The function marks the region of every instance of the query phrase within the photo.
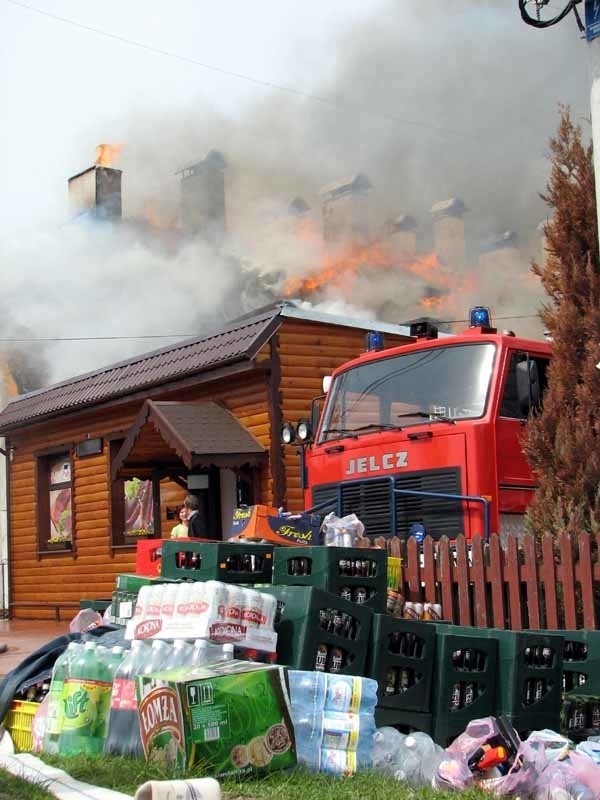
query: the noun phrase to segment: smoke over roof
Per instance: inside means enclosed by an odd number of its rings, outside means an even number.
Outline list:
[[[514,5],[501,0],[421,0],[415,4],[388,0],[374,5],[371,18],[353,25],[348,19],[331,47],[337,54],[334,70],[308,74],[301,89],[326,101],[318,102],[293,93],[264,92],[235,112],[218,111],[198,97],[166,112],[138,102],[136,109],[101,115],[123,147],[118,165],[123,171],[123,215],[126,220],[146,220],[147,225],[102,226],[66,224],[52,229],[37,223],[25,234],[9,235],[0,241],[3,270],[3,307],[10,310],[15,325],[28,325],[35,336],[133,336],[151,333],[194,334],[270,300],[276,290],[266,275],[303,276],[321,263],[321,242],[312,232],[321,230],[321,188],[346,176],[368,175],[371,231],[404,213],[416,220],[419,252],[431,251],[433,239],[430,209],[445,198],[460,197],[469,210],[465,217],[468,264],[475,265],[481,241],[508,230],[517,232],[521,253],[510,266],[523,291],[506,293],[509,273],[482,275],[479,301],[494,307],[497,314],[529,314],[538,308],[541,291],[527,276],[528,262],[540,237],[535,227],[546,211],[538,195],[545,185],[547,141],[557,125],[557,102],[570,102],[576,115],[588,106],[584,47],[569,23],[540,34],[521,24]],[[198,237],[181,235],[177,228],[180,211],[179,165],[195,163],[214,148],[225,157],[227,239],[218,250]],[[351,296],[325,292],[317,299],[374,309],[393,299],[398,321],[421,316],[422,285],[401,285],[396,274],[375,277],[360,273]],[[48,342],[46,371],[53,381],[155,346],[151,341],[108,340],[92,344]],[[308,226],[300,234],[290,221],[290,201],[301,196],[307,210],[294,218]],[[84,135],[91,155],[90,125],[72,144],[81,152]],[[38,366],[38,383],[48,375]],[[17,330],[5,325],[6,336]]]

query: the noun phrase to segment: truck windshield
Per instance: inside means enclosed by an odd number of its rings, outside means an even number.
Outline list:
[[[458,419],[478,418],[484,414],[492,371],[495,348],[493,343],[480,343],[437,347],[408,354],[382,358],[348,370],[336,377],[330,390],[319,437],[319,443],[350,435],[354,436],[388,428],[402,428],[427,422],[445,424],[452,423]]]

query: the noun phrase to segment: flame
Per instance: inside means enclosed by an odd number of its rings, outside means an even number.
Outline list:
[[[348,247],[331,255],[325,255],[322,260],[322,265],[303,277],[290,277],[283,288],[286,296],[310,294],[333,283],[347,285],[348,281],[359,274],[377,270],[392,270],[399,273],[404,272],[415,275],[437,289],[466,289],[469,282],[468,276],[458,276],[443,267],[435,253],[410,258],[398,257],[384,244],[376,243],[368,245],[356,245]],[[439,298],[428,297],[424,300],[431,301],[432,307]]]
[[[117,161],[122,149],[122,145],[118,144],[99,144],[96,148],[96,158],[95,165],[103,167],[110,167]]]

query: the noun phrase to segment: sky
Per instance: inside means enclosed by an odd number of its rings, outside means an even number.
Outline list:
[[[83,3],[72,0],[39,0],[29,8],[17,1],[0,0],[0,145],[3,178],[0,196],[0,264],[3,280],[0,338],[88,337],[92,340],[18,345],[46,383],[164,344],[170,340],[93,338],[197,333],[203,320],[224,320],[262,300],[251,293],[238,305],[230,299],[240,292],[239,259],[259,269],[297,271],[311,254],[270,232],[268,222],[298,193],[317,210],[320,186],[361,170],[371,178],[370,209],[376,224],[401,211],[414,214],[421,223],[420,244],[426,249],[431,236],[428,209],[438,200],[460,195],[470,210],[466,223],[472,253],[482,239],[510,228],[517,231],[526,257],[535,252],[537,224],[548,214],[539,196],[547,176],[548,139],[556,128],[558,102],[568,103],[586,133],[589,110],[588,50],[571,17],[551,30],[537,31],[522,24],[515,2],[504,0],[306,0],[301,4],[289,1],[192,0]],[[217,146],[226,156],[232,259],[216,256],[198,241],[169,253],[135,231],[94,230],[69,223],[66,178],[92,164],[98,142],[122,143],[124,216],[138,218],[151,205],[167,217],[177,206],[177,168]],[[534,297],[503,299],[502,311],[528,314],[534,311]],[[489,276],[486,288],[493,299],[504,276]]]

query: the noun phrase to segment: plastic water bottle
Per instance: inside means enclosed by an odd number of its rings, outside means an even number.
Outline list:
[[[64,682],[67,674],[69,661],[77,657],[82,649],[82,645],[77,642],[70,642],[65,651],[59,656],[54,665],[49,693],[48,707],[43,746],[43,752],[50,754],[59,754],[59,738],[62,721],[62,706],[61,702]]]
[[[399,767],[393,775],[398,780],[406,781],[415,786],[430,785],[441,761],[444,757],[444,751],[427,734],[420,732],[410,733],[400,744],[399,751]]]
[[[183,639],[179,640],[175,640],[171,648],[171,651],[160,668],[164,670],[191,665],[193,662],[193,657],[194,645],[186,640]]]
[[[62,721],[59,739],[59,752],[63,755],[85,753],[94,755],[102,752],[103,748],[106,723],[105,713],[108,706],[106,695],[110,695],[112,684],[111,674],[104,662],[97,658],[95,642],[84,643],[83,651],[80,656],[68,662],[68,668],[62,691]]]
[[[395,728],[386,726],[377,729],[374,736],[373,767],[377,772],[389,777],[394,777],[400,766],[399,760],[403,742],[406,737]]]
[[[293,722],[295,733],[298,761],[312,771],[322,771],[334,774],[350,774],[359,769],[369,769],[372,762],[375,729],[374,710],[376,699],[377,683],[373,680],[354,677],[292,670],[288,672]]]
[[[377,701],[377,692],[378,686],[377,681],[367,678],[334,674],[325,674],[320,677],[326,678],[326,684],[327,688],[324,706],[326,710],[348,713],[361,713],[373,714]]]
[[[171,646],[167,641],[156,639],[152,641],[149,657],[146,663],[138,674],[147,675],[161,670],[171,653]]]
[[[108,723],[108,731],[104,747],[104,752],[134,758],[143,758],[143,751],[139,728],[138,708],[136,696],[135,676],[141,672],[149,657],[151,648],[144,640],[134,640],[131,645],[131,649],[122,661],[115,674],[110,701],[110,709]]]
[[[377,681],[367,678],[318,672],[289,670],[288,674],[292,704],[294,704],[296,697],[301,705],[323,710],[327,710],[345,713],[373,713],[377,702]]]

